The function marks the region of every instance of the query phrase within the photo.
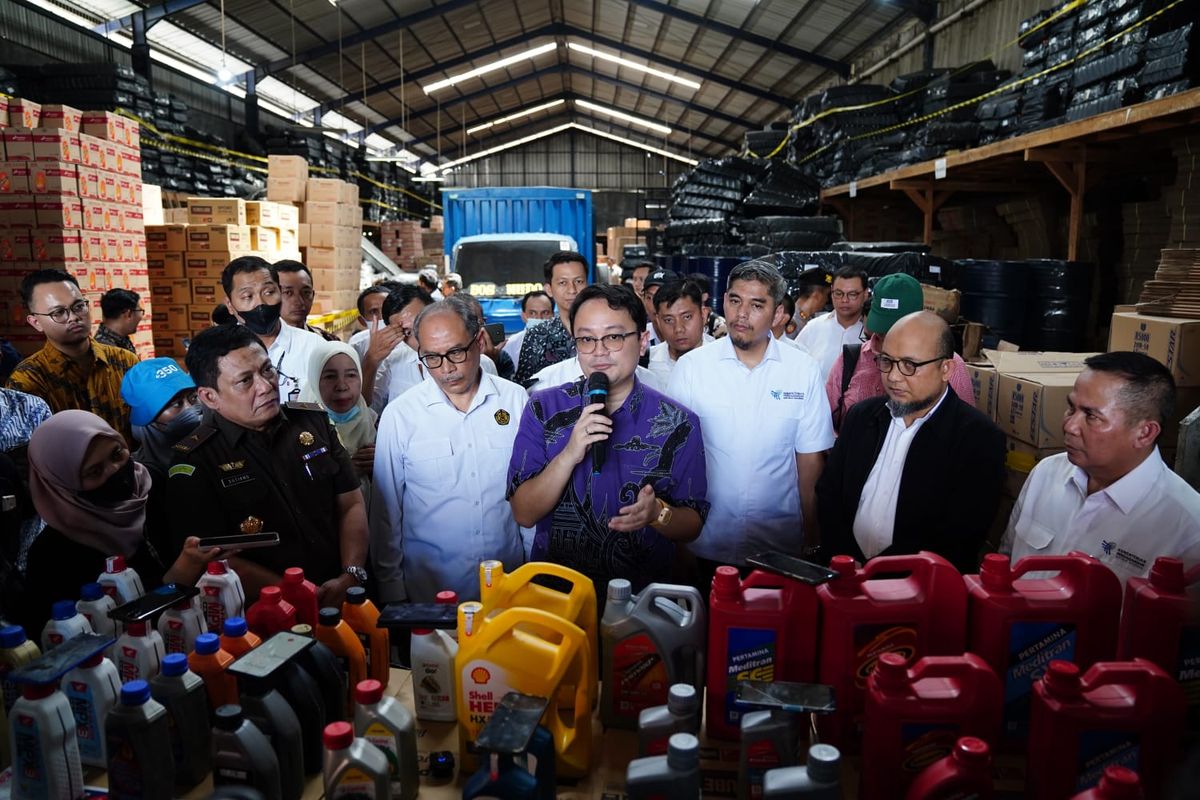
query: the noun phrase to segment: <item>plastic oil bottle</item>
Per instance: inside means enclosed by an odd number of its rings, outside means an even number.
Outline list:
[[[147,681],[159,672],[164,651],[162,638],[157,631],[152,629],[146,621],[128,623],[124,632],[115,645],[117,655],[116,664],[123,684],[138,679]]]
[[[678,733],[670,737],[667,754],[636,759],[628,764],[626,774],[626,792],[630,800],[649,800],[654,797],[666,800],[695,800],[700,796],[699,741],[692,734]]]
[[[296,662],[312,679],[316,683],[322,698],[325,711],[325,719],[321,730],[327,723],[346,720],[346,696],[344,690],[346,679],[337,657],[326,645],[315,639],[312,627],[305,624],[298,624],[292,628],[292,632],[314,640],[312,646],[303,651],[296,656]]]
[[[28,639],[23,628],[17,624],[0,628],[0,684],[3,688],[4,710],[10,714],[13,706],[21,693],[20,687],[8,679],[10,673],[30,663],[41,655],[38,645]]]
[[[377,748],[365,739],[355,738],[352,726],[345,722],[335,722],[326,727],[324,734],[326,752],[323,770],[325,797],[331,800],[342,798],[357,800],[383,800],[390,797],[390,771],[386,756]]]
[[[241,707],[234,703],[218,707],[215,713],[215,723],[212,735],[213,746],[212,772],[214,789],[224,786],[249,786],[258,791],[263,800],[284,800],[281,784],[279,762],[269,740],[252,722],[244,717]]]
[[[838,576],[816,588],[821,610],[818,682],[833,686],[837,702],[837,711],[817,718],[822,740],[838,747],[844,753],[857,749],[867,680],[880,654],[894,650],[915,659],[928,655],[957,655],[964,652],[967,602],[964,581],[952,564],[934,553],[922,552],[917,554],[877,557],[860,570],[849,556],[834,556],[829,566]]]
[[[803,766],[786,767],[769,770],[763,775],[762,794],[763,800],[842,800],[840,776],[840,753],[835,746],[824,744],[815,744],[809,747],[806,762]]]
[[[344,707],[351,716],[354,708],[353,687],[368,677],[365,653],[358,638],[348,624],[342,619],[340,609],[328,607],[319,611],[319,624],[316,630],[316,639],[330,649],[338,661],[344,680],[343,695],[346,699]]]
[[[812,682],[816,676],[816,645],[818,606],[815,587],[773,573],[755,570],[743,581],[735,567],[717,567],[713,578],[709,606],[706,716],[706,731],[711,738],[735,740],[740,736],[740,716],[743,711],[735,702],[736,684],[742,679]]]
[[[390,646],[388,629],[378,627],[379,610],[367,597],[366,590],[358,585],[348,589],[342,608],[342,617],[356,635],[363,647],[367,663],[368,677],[378,681],[386,690],[390,671]]]
[[[641,710],[666,704],[669,687],[677,683],[688,683],[698,688],[703,686],[707,620],[702,595],[692,587],[652,583],[634,597],[629,580],[611,579],[607,588],[607,600],[601,624],[602,662],[600,716],[604,726],[636,729]]]
[[[243,716],[257,728],[268,739],[276,756],[281,790],[284,797],[298,797],[303,794],[305,778],[304,745],[303,737],[304,729],[296,711],[273,686],[275,674],[266,679],[253,679],[243,676],[239,682],[241,689],[241,708]]]
[[[108,714],[119,700],[121,685],[117,669],[113,662],[100,652],[79,664],[63,677],[61,686],[74,716],[77,742],[81,761],[86,765],[106,769],[107,759],[104,724]]]
[[[94,633],[115,637],[120,635],[116,622],[108,616],[109,611],[117,607],[115,600],[109,595],[105,593],[100,583],[95,582],[82,585],[80,598],[76,603],[76,608],[88,621]]]
[[[167,654],[176,653],[188,654],[193,650],[196,637],[208,631],[202,615],[189,597],[163,611],[158,620],[157,629],[164,642],[164,649]]]
[[[738,800],[761,797],[763,777],[768,770],[798,765],[799,761],[800,733],[800,722],[797,714],[780,709],[765,709],[746,712],[741,717],[740,723],[742,732],[738,776]]]
[[[108,714],[105,724],[107,756],[108,796],[114,800],[170,800],[174,795],[174,760],[172,752],[169,722],[165,708],[152,698],[149,683],[138,678],[127,683],[122,687],[120,701]]]
[[[258,636],[248,630],[246,619],[240,616],[232,616],[226,618],[222,626],[220,640],[222,649],[231,655],[235,660],[259,645],[261,640]]]
[[[945,800],[970,797],[988,800],[993,796],[992,758],[988,742],[976,737],[965,736],[958,739],[950,753],[922,770],[911,783],[905,796],[906,800]],[[1031,774],[1030,781],[1038,780]],[[895,792],[888,796],[896,796]]]
[[[1145,797],[1138,774],[1130,769],[1118,766],[1110,766],[1105,768],[1102,776],[1097,786],[1073,796],[1070,800],[1141,800]]]
[[[297,624],[306,624],[316,628],[318,624],[318,613],[317,590],[315,585],[306,579],[302,568],[293,567],[285,570],[280,587],[282,598],[295,608]]]
[[[955,656],[931,656],[920,659],[910,666],[902,654],[891,652],[880,655],[873,673],[868,679],[862,746],[863,762],[872,766],[861,774],[860,800],[886,800],[900,794],[927,765],[950,754],[960,736],[971,736],[993,743],[998,742],[1001,726],[1003,696],[1000,680],[983,659],[972,653]]]
[[[1029,708],[1032,686],[1052,659],[1072,661],[1085,670],[1094,663],[1114,659],[1117,645],[1122,588],[1113,571],[1096,559],[1079,553],[1061,556],[1031,556],[1022,559],[1012,568],[1008,556],[993,553],[984,557],[978,575],[963,576],[968,590],[968,650],[981,656],[1000,677],[1004,685],[1004,746],[1008,749],[1021,748],[1028,732]],[[1023,578],[1028,573],[1056,573],[1049,577]]]
[[[219,637],[214,633],[205,633],[197,637],[193,651],[188,657],[189,668],[202,679],[209,702],[209,707],[212,712],[224,705],[237,703],[238,691],[236,679],[227,670],[234,660],[232,656],[220,648]]]
[[[76,610],[75,602],[68,600],[61,600],[53,603],[51,609],[52,616],[43,629],[41,638],[42,650],[46,652],[60,645],[67,640],[76,636],[93,633],[92,627],[86,618]]]
[[[591,697],[595,696],[595,661],[582,628],[557,615],[529,607],[511,608],[486,617],[479,601],[460,604],[458,624],[459,648],[454,666],[459,682],[458,711],[460,742],[460,763],[464,769],[476,769],[474,741],[502,699],[510,690],[548,699],[549,704],[543,720],[554,739],[558,774],[568,777],[581,777],[587,773],[592,751]]]
[[[676,733],[689,733],[698,736],[700,728],[700,702],[699,695],[695,687],[686,683],[678,683],[670,687],[665,705],[645,709],[639,714],[638,725],[639,757],[663,754],[667,752],[667,747],[670,736]]]
[[[84,794],[84,784],[72,713],[68,701],[55,684],[23,684],[20,695],[9,714],[9,732],[13,761],[11,792],[14,799],[74,800]]]
[[[458,648],[456,632],[434,629],[412,629],[410,656],[416,717],[424,721],[453,721],[457,719],[456,678],[454,663]]]
[[[262,588],[258,600],[246,610],[246,621],[250,630],[261,638],[267,638],[278,632],[290,631],[296,623],[295,606],[283,599],[280,588],[275,585]]]
[[[166,710],[174,767],[175,785],[182,789],[192,788],[207,777],[211,769],[211,733],[208,700],[203,680],[189,669],[187,656],[181,653],[173,653],[164,656],[161,672],[150,681],[151,696]]]
[[[242,583],[236,573],[229,565],[227,560],[213,560],[206,565],[206,570],[197,583],[200,593],[201,610],[208,630],[214,632],[221,632],[226,618],[243,616],[245,601]]]
[[[356,701],[354,732],[379,749],[388,759],[390,796],[394,800],[412,800],[417,796],[419,785],[419,773],[415,726],[412,713],[402,704],[393,698],[384,696],[382,684],[372,678],[360,682],[356,687]]]
[[[1168,674],[1152,662],[1137,659],[1126,662],[1100,662],[1081,675],[1078,665],[1065,661],[1051,661],[1043,678],[1035,684],[1030,723],[1027,775],[1038,776],[1027,787],[1032,800],[1056,800],[1097,785],[1104,768],[1110,765],[1129,766],[1135,763],[1147,797],[1160,797],[1176,758],[1184,727],[1185,701],[1183,691]]]
[[[109,556],[106,560],[105,570],[97,579],[103,591],[114,599],[116,606],[123,605],[142,596],[145,592],[142,580],[134,568],[127,567],[124,556]]]

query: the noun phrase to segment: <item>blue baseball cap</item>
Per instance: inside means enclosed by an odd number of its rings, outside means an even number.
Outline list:
[[[141,361],[126,372],[123,378],[120,392],[123,399],[132,408],[131,421],[133,425],[147,427],[179,392],[196,389],[196,385],[192,378],[182,369],[174,359],[162,357]]]

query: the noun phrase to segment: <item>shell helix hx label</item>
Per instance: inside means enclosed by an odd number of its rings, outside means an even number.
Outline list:
[[[466,664],[462,672],[462,684],[463,698],[468,711],[468,725],[471,741],[475,738],[490,719],[503,697],[510,691],[514,691],[507,672],[488,661],[474,660]]]
[[[725,720],[727,725],[738,726],[743,711],[738,705],[736,699],[736,689],[739,681],[746,680],[774,681],[777,653],[777,639],[775,630],[755,628],[730,628],[727,633],[726,667]]]
[[[1015,622],[1010,627],[1007,665],[1003,674],[1005,685],[1004,736],[1022,738],[1028,735],[1032,685],[1043,676],[1051,660],[1074,661],[1077,634],[1073,623],[1051,622]]]
[[[639,634],[617,642],[612,655],[615,709],[617,713],[635,717],[643,709],[665,704],[669,687],[666,666],[652,639],[646,634]]]

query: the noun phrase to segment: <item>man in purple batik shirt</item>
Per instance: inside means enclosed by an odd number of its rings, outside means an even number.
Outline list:
[[[515,519],[523,526],[537,526],[531,558],[562,564],[590,577],[601,599],[611,578],[628,578],[637,592],[649,582],[671,580],[677,542],[687,542],[698,536],[708,511],[705,458],[699,420],[693,412],[635,379],[635,368],[647,345],[645,307],[627,286],[593,286],[582,290],[571,307],[570,321],[584,378],[533,393],[520,422],[509,467],[507,492]],[[610,378],[607,404],[588,404],[587,380],[596,371]],[[593,476],[591,449],[599,442],[608,450],[600,475]]]

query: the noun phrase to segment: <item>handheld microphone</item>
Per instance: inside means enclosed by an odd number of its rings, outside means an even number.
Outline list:
[[[606,374],[598,371],[592,373],[589,377],[587,386],[588,404],[605,403],[608,397],[609,387],[609,380]],[[601,441],[593,444],[591,449],[592,459],[592,471],[594,476],[599,475],[605,462],[607,453],[607,441]],[[603,415],[607,416],[607,411],[602,411]]]

